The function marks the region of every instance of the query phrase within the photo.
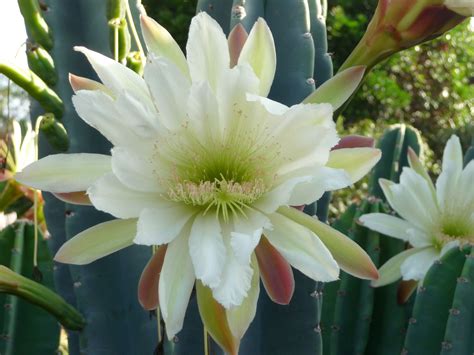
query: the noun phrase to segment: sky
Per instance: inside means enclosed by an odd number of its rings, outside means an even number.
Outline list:
[[[0,0],[1,2],[2,11],[0,11],[0,60],[10,60],[23,67],[27,66],[26,62],[25,49],[22,45],[26,39],[26,35],[24,27],[24,23],[19,10],[17,0]]]

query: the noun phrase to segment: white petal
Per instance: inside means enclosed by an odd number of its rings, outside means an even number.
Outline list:
[[[183,104],[187,99],[189,92],[190,82],[178,68],[169,60],[163,57],[157,58],[151,57],[145,68],[144,76],[159,113],[160,122],[169,129],[176,129],[186,117],[186,106]]]
[[[434,199],[428,182],[421,176],[412,169],[408,168],[404,168],[400,178],[400,184],[394,184],[389,187],[391,194],[390,199],[387,195],[387,199],[396,212],[402,217],[416,226],[424,230],[428,230],[439,220],[439,213],[437,203]]]
[[[187,63],[184,54],[177,43],[166,29],[150,17],[144,15],[140,15],[141,25],[143,35],[148,51],[153,53],[156,56],[160,56],[165,57],[172,61],[180,70],[185,76],[189,76]]]
[[[166,329],[167,335],[170,340],[182,329],[186,310],[193,288],[195,280],[193,266],[188,251],[188,236],[184,230],[181,235],[168,245],[159,281],[159,298],[160,310],[166,325]]]
[[[143,209],[153,207],[161,200],[160,194],[156,193],[144,192],[130,189],[121,183],[111,172],[102,177],[89,188],[87,192],[94,207],[102,211],[109,213],[118,218],[137,218]]]
[[[275,213],[269,216],[273,226],[273,230],[267,230],[264,232],[270,242],[283,256],[292,266],[299,270],[307,276],[315,280],[324,282],[336,280],[339,275],[339,267],[329,251],[316,235],[304,227],[277,213]]]
[[[148,96],[148,92],[144,81],[137,73],[118,62],[99,53],[90,50],[84,47],[74,47],[75,50],[84,54],[87,58],[103,83],[115,93],[119,93],[126,89],[133,91],[139,96],[143,96],[144,100]]]
[[[247,102],[247,93],[254,94],[258,92],[258,79],[251,69],[248,65],[238,65],[231,69],[225,69],[225,79],[220,82],[217,88],[216,96],[219,109],[220,126],[223,133],[232,134],[236,133],[229,127],[242,126],[248,129],[248,126],[259,122],[254,117],[250,117],[250,112],[246,112],[250,107]]]
[[[210,83],[212,89],[215,90],[218,84],[222,79],[222,75],[225,69],[229,68],[230,62],[227,40],[225,35],[218,23],[205,12],[201,12],[193,18],[190,27],[186,50],[188,63],[193,82],[206,81]]]
[[[160,198],[154,201],[154,206],[150,208],[146,208],[141,211],[138,224],[138,232],[134,241],[136,244],[151,245],[159,245],[168,243],[177,237],[191,217],[195,214],[195,210],[183,204],[173,202],[165,201]]]
[[[406,259],[411,256],[421,252],[427,248],[413,248],[404,251],[394,256],[387,261],[379,270],[379,279],[372,281],[371,285],[374,287],[380,287],[392,283],[396,281],[402,277],[401,266]]]
[[[266,97],[270,91],[271,86],[275,75],[276,67],[276,55],[275,46],[272,34],[265,21],[261,18],[259,18],[253,27],[242,49],[238,62],[239,64],[248,63],[252,68],[257,76],[260,80],[259,95]]]
[[[443,153],[442,170],[449,169],[451,168],[460,173],[463,168],[463,157],[461,144],[459,138],[455,135],[451,136],[446,145]]]
[[[298,184],[305,182],[309,182],[312,178],[311,176],[303,176],[286,180],[282,183],[264,195],[264,196],[254,203],[255,208],[264,212],[268,214],[272,213],[277,210],[281,206],[288,205],[293,191]]]
[[[232,249],[229,242],[230,238],[229,234],[224,233],[224,242],[227,250],[226,261],[221,277],[221,282],[216,287],[212,288],[214,298],[223,306],[227,309],[241,305],[251,286],[251,283],[253,272],[250,262],[244,263],[239,262]]]
[[[421,251],[410,256],[401,264],[401,273],[403,277],[403,280],[422,280],[425,276],[428,270],[434,262],[434,261],[438,259],[440,254],[435,248],[426,248]]]
[[[229,327],[233,335],[238,339],[242,339],[245,333],[253,320],[255,316],[256,312],[260,289],[260,280],[258,266],[254,256],[252,262],[253,274],[251,287],[246,298],[244,300],[241,305],[227,310],[226,313]]]
[[[355,183],[367,174],[379,160],[381,156],[381,152],[379,149],[367,148],[350,148],[346,149],[340,149],[331,151],[328,162],[327,162],[326,166],[337,169],[344,169],[349,175],[351,179],[351,183]]]
[[[281,153],[287,161],[278,169],[278,174],[282,175],[305,167],[311,167],[316,164],[325,165],[328,161],[330,149],[337,144],[339,140],[334,123],[332,119],[332,106],[328,104],[300,104],[291,107],[279,120],[275,120],[274,127],[272,134],[277,142],[286,149]],[[298,136],[298,140],[293,138]]]
[[[212,90],[207,82],[197,83],[192,85],[187,104],[187,114],[190,119],[190,124],[195,136],[203,145],[212,142],[221,141],[223,129],[220,119],[218,108],[217,100]]]
[[[211,212],[205,215],[201,214],[197,216],[192,225],[189,242],[189,250],[194,267],[196,278],[201,280],[203,284],[212,288],[219,284],[224,266],[226,257],[226,248],[223,241],[220,223],[217,216]]]
[[[147,192],[158,192],[163,190],[158,180],[154,171],[157,168],[153,166],[150,160],[146,160],[143,156],[137,154],[127,149],[120,147],[114,147],[112,150],[112,168],[113,172],[120,182],[130,188],[135,190]]]
[[[311,203],[317,200],[327,191],[332,191],[347,187],[352,183],[350,177],[345,170],[339,169],[334,169],[326,167],[314,169],[313,176],[307,181],[297,184],[293,190],[288,205],[297,206]]]
[[[78,154],[60,154],[48,156],[28,166],[22,172],[15,174],[15,179],[22,184],[41,190],[52,192],[68,192],[85,191],[95,182],[101,177],[111,171],[111,161],[110,156],[95,154],[80,153]]]
[[[260,104],[266,111],[274,115],[276,115],[280,116],[285,114],[289,109],[289,107],[276,101],[267,98],[252,94],[247,94],[247,101],[252,102],[256,102]]]
[[[94,226],[78,234],[62,245],[55,256],[55,260],[59,262],[78,265],[82,265],[90,263],[98,259],[106,256],[133,244],[133,239],[136,233],[136,229],[137,219],[127,219],[125,220],[115,220],[102,223]]]
[[[234,227],[231,233],[231,239],[230,244],[237,259],[242,263],[250,263],[250,258],[255,248],[258,244],[264,228],[271,229],[272,227],[267,216],[255,210],[246,210],[246,216],[239,216],[234,219]]]
[[[383,213],[371,213],[360,216],[360,222],[366,227],[370,229],[388,236],[407,241],[409,237],[407,230],[412,229],[413,225],[405,220]]]
[[[115,100],[106,94],[100,91],[92,91],[80,90],[72,99],[74,107],[81,118],[87,123],[96,129],[115,145],[139,147],[147,140],[153,143],[153,139],[156,139],[156,128],[149,121],[154,119],[151,111],[145,111],[147,106],[142,104],[138,107],[138,101],[125,92]]]

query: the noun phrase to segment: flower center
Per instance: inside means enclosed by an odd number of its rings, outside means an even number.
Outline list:
[[[205,213],[210,210],[215,210],[216,214],[222,216],[224,220],[228,220],[230,214],[235,214],[240,213],[245,215],[245,209],[247,208],[267,191],[265,184],[262,179],[257,179],[240,183],[231,180],[227,181],[223,176],[220,180],[216,179],[213,182],[209,181],[202,181],[198,183],[190,181],[185,181],[174,184],[168,191],[168,196],[171,200],[195,206],[201,206],[205,207]]]
[[[438,239],[440,242],[440,247],[441,247],[448,242],[453,240],[457,240],[463,243],[474,243],[474,223],[470,219],[469,213],[461,213],[460,214],[458,210],[457,213],[453,214],[446,213],[441,217]]]
[[[257,200],[270,190],[274,181],[276,169],[282,161],[279,144],[275,142],[265,129],[250,130],[240,127],[218,137],[207,136],[206,139],[198,139],[198,134],[186,125],[183,130],[156,143],[154,159],[158,160],[156,166],[161,168],[157,172],[160,182],[165,188],[167,197],[171,200],[202,208],[205,213],[212,211],[227,221],[232,214],[245,214],[246,210]]]

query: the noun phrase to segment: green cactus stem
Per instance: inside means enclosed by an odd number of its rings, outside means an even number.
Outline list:
[[[460,249],[456,248],[451,249],[438,261],[434,263],[427,273],[422,285],[418,289],[412,316],[410,319],[404,346],[403,353],[407,355],[424,354],[438,354],[442,351],[452,350],[454,341],[457,348],[470,348],[468,352],[451,352],[451,354],[471,354],[474,349],[470,346],[472,342],[472,330],[467,338],[456,341],[452,333],[452,327],[456,327],[457,320],[461,319],[465,321],[461,326],[468,326],[474,314],[467,312],[463,314],[461,318],[456,319],[461,313],[460,307],[467,302],[472,303],[472,299],[463,299],[457,298],[453,308],[453,300],[460,284],[458,296],[467,293],[466,295],[473,294],[474,290],[470,277],[472,272],[470,256],[471,246]],[[446,325],[451,319],[451,327],[447,335],[449,340],[445,340]],[[466,268],[466,272],[464,275],[464,267],[468,259],[470,261]],[[470,285],[462,285],[467,282]]]
[[[58,152],[66,152],[69,148],[69,141],[67,133],[62,123],[58,122],[55,118],[53,114],[49,113],[39,117],[38,118],[40,121],[39,129],[53,149]]]
[[[6,76],[30,94],[43,108],[47,112],[53,113],[58,118],[62,117],[64,109],[63,102],[59,97],[40,77],[30,70],[25,70],[13,64],[12,64],[0,60],[0,73]]]
[[[24,19],[25,25],[28,28],[30,35],[32,41],[40,45],[49,51],[53,48],[53,37],[50,29],[43,17],[41,8],[38,0],[18,0],[18,4],[22,15]]]
[[[58,79],[56,70],[52,59],[50,55],[44,48],[37,44],[27,43],[27,48],[26,52],[28,64],[29,68],[43,80],[48,86],[52,87],[56,85]]]

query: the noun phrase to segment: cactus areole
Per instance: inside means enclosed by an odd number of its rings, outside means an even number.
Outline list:
[[[17,175],[18,180],[30,186],[60,194],[86,191],[94,207],[120,218],[88,229],[67,242],[56,255],[56,261],[77,264],[85,264],[133,244],[166,246],[146,268],[139,287],[140,300],[145,308],[153,308],[159,302],[169,339],[182,329],[185,311],[196,280],[199,309],[206,327],[217,342],[229,353],[236,353],[240,340],[255,315],[260,277],[274,302],[286,304],[291,299],[294,283],[291,265],[314,280],[329,281],[338,279],[340,267],[362,278],[376,279],[377,271],[367,254],[356,244],[330,227],[287,206],[308,204],[320,198],[324,192],[346,187],[365,175],[380,158],[379,150],[368,147],[331,150],[339,141],[332,115],[333,107],[330,103],[303,103],[289,107],[266,98],[273,81],[276,63],[273,37],[264,20],[258,19],[249,34],[229,35],[229,42],[217,22],[203,12],[193,19],[190,29],[186,58],[167,31],[151,19],[142,14],[142,28],[149,52],[143,78],[118,62],[82,47],[76,49],[86,55],[103,83],[71,75],[71,83],[75,91],[73,102],[78,113],[86,122],[100,131],[114,145],[111,156],[95,154],[62,154],[46,157]],[[150,292],[156,293],[157,282],[159,297],[148,297]]]

